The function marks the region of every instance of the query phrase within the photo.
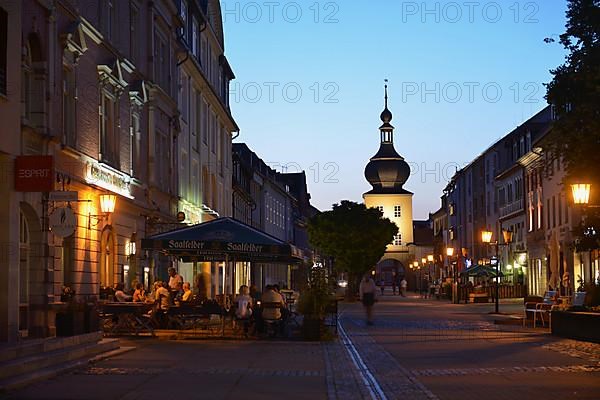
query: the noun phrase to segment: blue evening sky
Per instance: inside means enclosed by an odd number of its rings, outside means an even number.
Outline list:
[[[414,219],[422,219],[439,208],[441,191],[457,167],[469,162],[488,146],[544,107],[545,82],[550,80],[549,70],[564,62],[564,52],[559,44],[544,44],[544,37],[556,37],[564,31],[566,3],[562,0],[524,1],[418,2],[391,0],[318,2],[312,1],[222,1],[227,56],[237,77],[232,83],[231,105],[233,114],[241,129],[238,141],[246,142],[260,157],[276,169],[292,172],[302,169],[307,171],[313,204],[324,210],[343,199],[362,201],[362,193],[371,189],[363,174],[364,167],[379,147],[379,115],[383,108],[383,80],[389,78],[389,102],[394,118],[396,150],[412,165],[412,175],[404,187],[414,193]]]

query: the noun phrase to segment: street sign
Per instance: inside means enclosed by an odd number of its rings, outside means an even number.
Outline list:
[[[64,202],[77,201],[78,199],[78,192],[76,191],[53,191],[49,193],[49,201]]]
[[[75,215],[72,209],[68,207],[60,207],[53,210],[49,217],[49,226],[53,234],[57,236],[62,238],[67,237],[73,234],[77,226],[77,220]]]

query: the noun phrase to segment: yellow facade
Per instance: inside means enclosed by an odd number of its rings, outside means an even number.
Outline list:
[[[363,197],[365,205],[369,208],[383,207],[383,216],[393,222],[398,226],[400,238],[400,245],[395,245],[392,243],[388,246],[385,254],[382,258],[382,260],[393,258],[403,263],[407,267],[411,259],[414,246],[408,245],[414,243],[413,230],[413,223],[412,200],[413,194],[408,193],[402,194],[381,194],[365,193]],[[400,215],[398,218],[396,212],[396,206],[400,206]]]

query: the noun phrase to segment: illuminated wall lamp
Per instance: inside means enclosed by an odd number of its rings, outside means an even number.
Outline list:
[[[114,212],[116,203],[116,195],[112,194],[103,194],[99,196],[100,204],[100,209],[103,214],[97,215],[92,215],[90,212],[88,215],[88,229],[91,229],[92,225],[92,218],[96,219],[96,223],[92,226],[98,225],[100,221],[104,219],[108,219],[109,215]]]
[[[589,203],[590,197],[591,184],[583,183],[578,183],[576,184],[572,184],[571,186],[573,197],[574,204],[581,205],[586,205]]]

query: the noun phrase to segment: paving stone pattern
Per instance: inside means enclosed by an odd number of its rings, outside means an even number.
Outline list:
[[[370,393],[367,387],[350,357],[348,352],[339,339],[334,341],[323,343],[323,349],[327,374],[328,400],[354,400],[371,399]]]
[[[548,372],[577,373],[600,372],[600,365],[573,365],[571,366],[551,366],[529,367],[488,368],[469,368],[455,369],[451,368],[447,369],[431,369],[417,370],[411,371],[417,376],[464,376],[487,375],[503,375],[509,373],[543,373]]]
[[[546,349],[554,351],[593,363],[600,365],[600,344],[579,341],[568,339],[561,339],[541,346]]]
[[[368,334],[362,330],[363,324],[350,323],[343,318],[342,322],[348,334],[366,365],[375,376],[388,399],[437,400],[438,398],[421,383],[413,373],[399,364],[396,359],[392,356]]]
[[[312,370],[275,370],[244,368],[171,368],[167,369],[161,368],[113,368],[91,367],[88,369],[76,372],[76,374],[83,375],[176,375],[187,374],[185,375],[202,374],[225,375],[239,375],[280,377],[325,377],[324,371]]]

